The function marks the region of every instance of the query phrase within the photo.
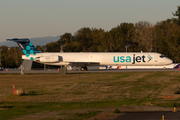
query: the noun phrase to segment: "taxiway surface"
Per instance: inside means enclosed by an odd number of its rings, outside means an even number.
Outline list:
[[[148,72],[157,71],[178,71],[178,69],[92,69],[87,71],[71,70],[67,70],[67,74],[70,73],[88,73],[103,72],[142,72],[146,71],[146,72],[150,71]],[[58,73],[58,70],[54,69],[49,69],[45,70],[25,70],[24,73]],[[20,70],[12,69],[6,70],[6,69],[2,71],[0,71],[0,73],[21,73],[21,72]]]

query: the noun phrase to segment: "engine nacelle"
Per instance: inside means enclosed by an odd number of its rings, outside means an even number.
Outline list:
[[[45,62],[43,63],[50,62],[57,62],[62,61],[62,57],[60,56],[46,56],[42,57],[37,57],[35,60],[35,61],[40,62]]]

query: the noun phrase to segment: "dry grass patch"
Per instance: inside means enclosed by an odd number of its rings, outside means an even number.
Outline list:
[[[164,73],[151,72],[151,73],[147,72],[141,73],[143,72],[134,72],[132,73],[111,73],[105,74],[107,73],[73,74],[62,75],[56,74],[41,74],[23,75],[25,76],[19,75],[1,75],[0,78],[2,82],[0,84],[4,88],[0,88],[0,94],[5,101],[12,101],[11,98],[13,98],[13,101],[19,101],[21,98],[21,101],[34,101],[42,101],[46,102],[55,101],[75,101],[73,100],[80,101],[89,100],[89,101],[106,99],[107,100],[112,100],[121,99],[125,97],[128,98],[135,98],[139,97],[141,98],[146,97],[151,94],[155,98],[165,95],[169,95],[175,90],[179,80],[176,78],[180,77],[174,72],[170,72],[170,77],[168,77],[168,74]],[[17,89],[20,88],[24,89],[26,91],[26,95],[19,99],[20,98],[7,97],[13,93],[12,86],[13,82],[15,84]],[[31,90],[32,91],[36,92],[36,95],[30,94]],[[173,78],[173,76],[175,73],[177,77]],[[57,96],[53,98],[52,96]]]
[[[168,96],[174,96],[175,99],[170,100],[174,102],[180,98],[179,94],[173,94],[178,90],[176,85],[180,85],[180,75],[178,71],[176,72],[143,72],[121,73],[99,73],[77,74],[69,74],[65,75],[55,74],[40,74],[10,75],[6,75],[0,74],[0,91],[0,105],[3,105],[7,103],[24,103],[31,104],[29,103],[41,104],[48,103],[52,104],[57,103],[66,103],[67,107],[71,103],[79,103],[77,108],[82,108],[87,104],[88,108],[100,108],[105,106],[107,110],[108,107],[116,106],[114,107],[125,105],[147,105],[153,106],[155,101],[163,101],[168,102],[161,97]],[[15,84],[16,89],[23,89],[25,92],[25,94],[21,96],[14,96],[12,84]],[[64,106],[60,105],[56,105],[51,108],[51,105],[48,106],[53,110],[58,108],[57,113],[60,114],[58,111],[63,108],[64,110]],[[71,107],[66,108],[74,111],[75,107]],[[46,107],[39,111],[46,111]]]

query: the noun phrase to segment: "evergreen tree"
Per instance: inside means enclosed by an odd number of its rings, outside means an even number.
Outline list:
[[[172,13],[173,15],[178,17],[178,25],[180,25],[180,6],[177,6],[177,11],[174,13]]]

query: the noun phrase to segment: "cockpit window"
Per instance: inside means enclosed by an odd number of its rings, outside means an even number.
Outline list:
[[[162,53],[159,57],[161,58],[165,57]]]

